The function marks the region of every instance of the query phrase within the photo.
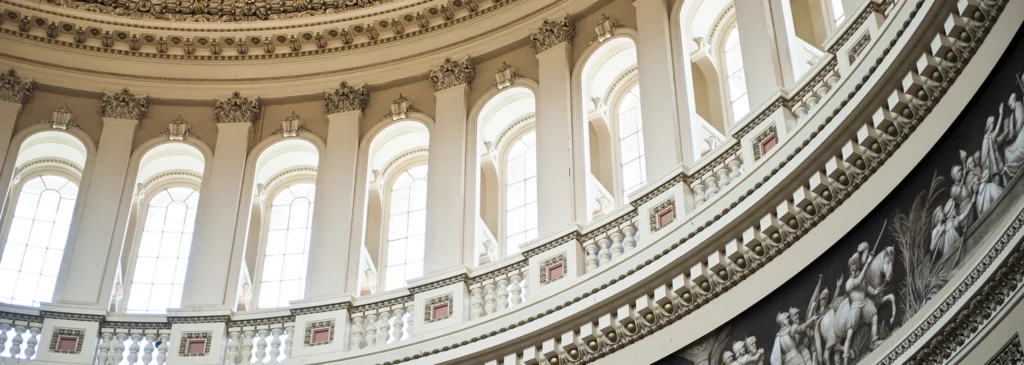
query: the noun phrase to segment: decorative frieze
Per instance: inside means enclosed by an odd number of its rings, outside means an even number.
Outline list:
[[[163,2],[156,6],[150,1],[137,2],[128,0],[90,0],[70,2],[54,0],[48,0],[50,4],[105,14],[117,15],[135,19],[181,21],[204,22],[249,22],[263,20],[289,19],[314,15],[330,14],[364,8],[392,2],[394,0],[356,0],[316,2],[281,0],[253,0],[226,2],[203,0],[176,2]]]
[[[49,346],[49,351],[52,353],[69,354],[77,354],[81,353],[85,336],[84,337],[85,329],[75,329],[54,327]]]
[[[597,35],[598,42],[602,42],[612,37],[614,30],[619,27],[617,21],[602,14],[602,19],[595,25],[594,29]]]
[[[1014,334],[1011,338],[995,356],[986,363],[986,365],[1015,365],[1024,364],[1024,348],[1022,348],[1021,342],[1018,334]]]
[[[33,85],[32,80],[24,80],[18,75],[16,70],[12,68],[5,73],[0,74],[0,100],[18,104],[24,104],[31,96],[33,89]]]
[[[124,88],[118,92],[105,92],[102,98],[101,107],[102,113],[105,118],[110,118],[136,120],[142,120],[149,109],[145,95],[137,96],[131,92],[128,88]]]
[[[218,123],[250,123],[256,121],[260,115],[259,98],[257,97],[250,98],[242,97],[239,91],[235,91],[228,99],[219,99],[215,101],[215,113]]]
[[[434,87],[435,91],[439,91],[463,84],[469,84],[473,79],[475,75],[475,68],[468,57],[461,61],[457,61],[448,56],[444,61],[440,67],[430,71],[429,77]]]
[[[553,46],[563,42],[571,42],[575,34],[575,25],[567,17],[556,20],[545,20],[537,32],[531,34],[530,39],[532,48],[538,53],[545,51]]]
[[[510,86],[515,79],[519,77],[519,75],[516,69],[504,62],[503,64],[494,75],[495,79],[495,85],[497,89],[502,90]]]
[[[337,89],[325,92],[325,98],[324,102],[328,114],[331,114],[358,110],[362,111],[367,107],[369,99],[369,94],[365,85],[355,86],[349,85],[346,81],[342,81]]]

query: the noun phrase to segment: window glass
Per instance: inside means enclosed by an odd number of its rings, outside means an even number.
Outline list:
[[[298,300],[304,297],[305,282],[308,259],[314,205],[315,185],[310,183],[295,183],[278,192],[272,201],[260,283],[258,308],[271,308],[287,306],[290,301]]]
[[[392,185],[390,195],[390,205],[387,238],[388,242],[385,278],[385,290],[389,290],[404,287],[407,281],[422,276],[425,245],[426,202],[427,188],[427,165],[420,165],[405,170],[397,177]]]
[[[36,306],[43,302],[51,301],[65,246],[78,192],[78,186],[73,182],[61,176],[53,175],[43,175],[31,179],[23,184],[18,195],[3,251],[0,258],[0,302],[19,305]]]
[[[845,20],[845,10],[843,7],[842,0],[831,0],[831,5],[832,9],[833,19],[836,25],[842,24]]]
[[[742,54],[739,38],[739,30],[734,24],[733,27],[728,31],[724,47],[724,56],[725,68],[727,72],[727,81],[730,98],[730,103],[734,122],[745,116],[749,111],[749,104],[747,96],[747,92],[745,76],[743,65]]]
[[[538,227],[537,214],[537,170],[536,137],[535,130],[524,134],[513,142],[506,157],[506,224],[505,228],[506,254],[511,255],[519,252],[519,245],[537,238]]]
[[[199,198],[198,191],[185,187],[176,187],[163,190],[153,196],[148,205],[130,289],[127,312],[132,313],[165,313],[167,308],[179,308],[192,240],[195,219]]]
[[[624,196],[642,187],[646,182],[645,152],[644,147],[639,85],[635,85],[622,97],[618,107],[618,132],[620,148],[620,156],[622,179],[622,187]]]

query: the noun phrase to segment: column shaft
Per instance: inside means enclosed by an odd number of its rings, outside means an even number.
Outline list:
[[[248,216],[249,210],[239,207],[251,125],[251,123],[218,123],[218,133],[210,176],[204,176],[200,193],[201,201],[196,221],[196,235],[193,240],[182,299],[182,309],[215,308],[232,308],[237,294],[234,287],[240,266],[242,249],[234,249],[236,224],[240,215]]]
[[[435,124],[430,134],[428,161],[428,182],[425,265],[424,274],[430,273],[463,264],[464,250],[466,246],[463,235],[464,212],[466,144],[468,84],[461,84],[434,93],[437,102]]]
[[[543,160],[538,164],[538,237],[542,238],[562,230],[575,223],[575,212],[574,187],[577,193],[586,190],[586,176],[577,176],[574,184],[572,149],[573,145],[571,115],[572,107],[569,60],[570,46],[568,42],[561,42],[537,54],[539,62],[539,88],[537,98],[536,121],[536,139],[537,157]],[[585,120],[581,134],[587,132]]]
[[[691,116],[695,114],[695,107],[692,93],[692,78],[689,72],[688,54],[682,76],[683,82],[677,89],[673,84],[674,67],[672,63],[668,14],[663,0],[639,0],[633,3],[637,10],[638,27],[637,52],[641,108],[647,177],[647,181],[655,181],[676,169],[683,162],[692,162],[694,158],[691,128]],[[676,116],[677,108],[681,117]]]
[[[0,100],[0,171],[2,171],[3,164],[5,163],[11,140],[13,137],[13,133],[22,104],[18,104]],[[2,202],[3,198],[0,198],[0,202]]]
[[[358,148],[359,122],[362,115],[360,109],[348,112],[328,114],[329,125],[325,161],[319,164],[317,179],[316,203],[309,263],[307,272],[306,297],[310,299],[337,297],[349,292],[357,292],[359,287],[349,288],[350,265],[354,264],[358,267],[360,255],[359,244],[353,244],[350,239],[353,208],[355,193],[355,177]]]
[[[102,130],[96,155],[89,157],[95,160],[88,162],[94,165],[91,175],[83,178],[88,180],[88,186],[83,208],[77,232],[71,234],[65,254],[66,265],[62,265],[62,270],[55,295],[56,303],[104,308],[108,305],[112,288],[103,286],[105,276],[114,274],[120,250],[113,248],[115,225],[130,158],[134,133],[139,120],[110,118],[104,117]],[[122,242],[119,236],[117,243]]]

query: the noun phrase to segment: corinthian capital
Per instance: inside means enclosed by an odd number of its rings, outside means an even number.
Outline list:
[[[218,123],[250,123],[258,119],[260,113],[258,97],[248,98],[242,97],[239,91],[235,91],[228,99],[217,99],[215,102],[215,113]]]
[[[337,89],[331,91],[325,92],[325,98],[324,102],[328,114],[333,114],[358,110],[362,111],[367,107],[369,99],[369,95],[365,85],[355,87],[350,85],[346,82],[342,81]]]
[[[30,97],[33,90],[33,85],[31,80],[22,80],[17,74],[16,70],[12,68],[5,73],[0,74],[0,100],[18,104],[24,104]]]
[[[533,33],[530,37],[531,45],[538,54],[562,42],[571,42],[575,34],[575,25],[566,16],[561,19],[555,20],[545,20],[537,32]]]
[[[463,84],[467,84],[471,82],[475,75],[475,68],[468,57],[460,62],[447,57],[438,69],[431,69],[429,77],[436,91],[439,91]]]
[[[137,96],[130,92],[129,88],[125,88],[118,92],[105,92],[102,98],[101,108],[104,117],[111,118],[137,120],[141,120],[149,109],[145,95]]]

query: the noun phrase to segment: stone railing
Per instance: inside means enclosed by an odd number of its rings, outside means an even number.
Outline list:
[[[566,331],[554,338],[526,338],[532,344],[514,351],[516,360],[552,362],[551,357],[580,362],[615,349],[628,339],[650,332],[707,303],[775,257],[831,212],[899,146],[919,119],[916,89],[940,90],[925,77],[910,77],[911,83],[896,92],[873,120],[851,119],[828,124],[826,107],[845,106],[849,97],[834,90],[853,85],[843,78],[852,66],[862,73],[867,67],[827,53],[795,91],[780,96],[740,123],[726,142],[694,166],[660,181],[654,181],[627,207],[609,213],[588,227],[577,227],[525,246],[522,253],[477,269],[462,268],[418,280],[406,288],[358,298],[296,302],[285,312],[241,314],[247,319],[234,321],[231,314],[172,313],[165,319],[145,318],[162,326],[108,326],[109,322],[87,318],[61,319],[88,331],[85,339],[98,342],[102,358],[87,351],[67,355],[84,363],[113,364],[172,363],[181,356],[219,358],[218,364],[276,363],[289,359],[320,363],[357,358],[370,364],[420,358],[486,339],[494,329],[481,329],[471,321],[510,323],[501,333],[578,302],[579,298],[560,301],[570,291],[596,293],[610,284],[594,281],[613,275],[625,278],[649,264],[666,265],[662,256],[672,254],[672,272],[649,280],[672,279],[656,283],[631,278],[630,284],[646,292],[623,303],[601,305],[614,310]],[[835,152],[821,145],[822,153],[840,156],[819,166],[798,169],[811,175],[794,176],[796,189],[758,204],[773,207],[734,228],[742,237],[705,243],[699,254],[675,249],[687,241],[665,241],[667,236],[687,226],[691,237],[708,227],[732,206],[719,196],[747,198],[780,169],[760,165],[767,161],[782,165],[794,158],[777,154],[753,156],[751,139],[772,125],[777,128],[778,152],[799,151],[827,125],[832,131],[841,124],[856,134]],[[0,311],[0,329],[6,329],[5,351],[30,360],[37,351],[41,336],[51,336],[37,310],[4,306]],[[950,48],[941,36],[927,57],[922,58],[912,75],[953,75],[958,71],[934,56],[961,50]],[[845,26],[879,32],[891,23],[883,18],[874,22],[848,21]],[[786,113],[797,115],[792,99],[808,105],[807,115],[786,119]],[[880,14],[877,8],[874,1],[863,12]],[[913,4],[898,3],[904,10]]]

